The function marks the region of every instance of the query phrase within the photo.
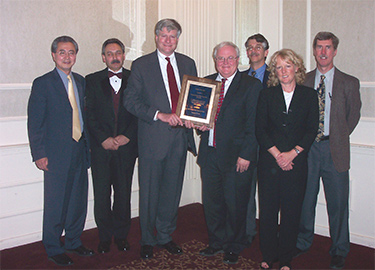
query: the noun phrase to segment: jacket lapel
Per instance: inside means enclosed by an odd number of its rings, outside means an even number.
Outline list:
[[[237,70],[237,72],[231,83],[225,96],[224,99],[223,103],[221,107],[221,112],[225,110],[225,109],[228,105],[232,99],[235,94],[238,90],[242,74]],[[247,74],[246,76],[248,76]]]

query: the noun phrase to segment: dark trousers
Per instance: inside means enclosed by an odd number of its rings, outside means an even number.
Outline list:
[[[256,189],[258,180],[257,179],[257,170],[255,167],[253,175],[251,177],[251,183],[250,196],[248,206],[246,222],[246,234],[249,242],[250,244],[257,233],[256,222]]]
[[[88,178],[86,164],[85,142],[82,138],[79,142],[72,141],[72,152],[70,165],[67,172],[59,170],[59,162],[54,160],[49,160],[48,167],[49,171],[44,172],[44,202],[43,225],[43,243],[48,256],[53,256],[64,253],[66,249],[74,249],[82,245],[80,238],[84,227],[87,211]],[[63,230],[65,230],[65,243],[62,243],[60,240]]]
[[[174,129],[175,135],[169,146],[169,150],[166,156],[162,158],[146,158],[140,155],[139,158],[139,165],[138,169],[139,175],[139,214],[141,230],[141,245],[164,245],[172,240],[171,234],[176,230],[177,213],[181,196],[186,160],[187,152],[187,141],[184,129]],[[157,233],[155,237],[155,227]]]
[[[222,171],[218,164],[216,149],[210,146],[207,155],[207,161],[205,166],[201,168],[202,186],[202,194],[205,216],[207,224],[209,240],[209,245],[214,248],[222,248],[226,251],[231,251],[238,254],[247,246],[246,229],[246,221],[247,207],[250,193],[251,179],[254,167],[250,166],[248,170],[242,173],[236,172],[236,165],[229,171]]]
[[[306,195],[303,204],[302,213],[297,244],[297,247],[302,250],[308,250],[312,244],[314,236],[315,217],[315,213],[320,184],[320,178],[322,178],[327,205],[327,209],[329,220],[329,226],[332,243],[330,250],[331,255],[338,255],[346,257],[350,249],[349,234],[349,212],[348,208],[349,192],[349,175],[348,171],[338,173],[334,166],[329,146],[329,140],[326,141],[314,142],[309,152],[308,159],[308,178],[306,190]]]
[[[306,184],[307,176],[307,164],[306,155],[301,156],[294,160],[295,165],[292,171],[284,171],[278,168],[276,164],[272,167],[258,166],[258,174],[260,222],[260,246],[264,261],[272,262],[278,258],[281,266],[291,262],[293,251],[296,245],[299,222]],[[280,227],[278,224],[279,212],[280,210]]]
[[[130,204],[132,180],[136,157],[132,152],[130,157],[120,149],[116,151],[108,151],[101,148],[99,149],[92,149],[92,170],[94,193],[94,214],[99,233],[99,237],[100,241],[111,241],[113,236],[117,239],[126,239],[131,226],[131,208]],[[112,203],[111,197],[113,187],[114,198]]]

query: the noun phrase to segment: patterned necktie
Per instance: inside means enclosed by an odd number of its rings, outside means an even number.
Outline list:
[[[171,98],[172,108],[172,113],[174,113],[176,112],[177,102],[178,104],[179,93],[178,89],[174,72],[173,68],[170,62],[170,58],[168,57],[164,58],[168,61],[167,66],[167,73],[169,86]]]
[[[256,73],[256,71],[252,71],[251,74],[252,77],[255,77]]]
[[[323,136],[324,138],[324,122],[325,102],[325,84],[324,79],[326,78],[325,75],[321,75],[321,79],[317,90],[319,105],[319,124],[318,133],[315,139],[318,143],[320,141]]]
[[[215,117],[214,135],[213,142],[213,147],[217,148],[216,147],[216,122],[224,99],[224,95],[225,83],[227,79],[225,78],[223,78],[222,81],[221,89],[218,103],[217,110]]]
[[[72,109],[72,137],[74,140],[78,142],[81,137],[82,133],[81,128],[79,116],[79,112],[75,96],[72,80],[70,76],[70,75],[67,76],[68,80],[68,96]]]

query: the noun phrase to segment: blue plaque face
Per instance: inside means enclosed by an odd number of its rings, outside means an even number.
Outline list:
[[[212,88],[198,85],[195,85],[191,84],[189,89],[189,93],[186,104],[185,111],[185,115],[199,118],[206,119],[207,117],[209,106],[210,97],[211,97]]]

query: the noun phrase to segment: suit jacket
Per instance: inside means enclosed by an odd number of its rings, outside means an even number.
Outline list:
[[[270,72],[268,70],[268,65],[266,65],[266,69],[264,75],[262,84],[263,86],[263,88],[268,88],[267,84],[269,77]],[[250,67],[249,69],[248,69],[242,72],[248,74],[250,77],[251,75],[249,75]]]
[[[256,163],[257,159],[257,152],[258,146],[255,135],[255,125],[256,105],[259,93],[262,88],[260,81],[243,73],[237,72],[230,85],[223,101],[216,123],[216,148],[219,165],[224,170],[230,170],[236,164],[238,157]],[[209,131],[201,133],[201,139],[197,163],[202,167],[206,165],[208,146]],[[210,79],[216,80],[218,73],[206,77]]]
[[[32,157],[34,161],[44,157],[48,157],[48,166],[49,172],[67,173],[70,165],[72,150],[72,110],[64,84],[56,69],[34,80],[28,105],[28,133]],[[85,123],[84,104],[84,97],[85,81],[83,77],[76,73],[72,73],[78,89],[80,107],[82,112],[84,121],[83,126],[83,138],[85,141],[87,161],[84,165],[88,168],[90,166],[89,149],[89,144],[87,136],[87,131]]]
[[[300,155],[306,156],[308,151],[316,136],[318,128],[319,118],[318,98],[315,89],[300,85],[296,85],[292,99],[288,111],[286,111],[285,101],[281,85],[264,89],[260,93],[257,107],[256,126],[256,135],[260,148],[260,156],[259,167],[277,166],[274,158],[267,150],[275,145],[281,152],[289,151],[297,145],[301,146],[304,150]]]
[[[122,71],[123,75],[122,82],[119,92],[120,96],[120,102],[118,110],[117,127],[115,121],[115,114],[112,95],[113,90],[110,84],[108,73],[108,68],[88,75],[86,77],[86,94],[87,122],[91,140],[91,147],[93,151],[101,150],[103,141],[110,137],[115,137],[118,135],[123,135],[130,139],[129,143],[120,147],[118,151],[125,152],[129,158],[135,158],[137,155],[137,120],[135,116],[130,113],[124,108],[122,103],[124,90],[127,85],[128,78],[130,75],[130,71],[123,68]]]
[[[335,168],[339,172],[343,172],[349,170],[350,166],[350,135],[353,131],[358,123],[360,118],[360,114],[361,104],[359,88],[361,87],[358,79],[342,72],[335,67],[332,91],[330,118],[330,131],[329,136],[331,153]],[[316,70],[315,69],[306,75],[305,85],[313,88],[315,80]]]
[[[182,127],[172,127],[167,123],[160,121],[154,121],[154,116],[158,110],[163,113],[171,113],[171,109],[161,71],[158,58],[157,51],[136,59],[132,65],[131,73],[125,93],[124,100],[124,105],[128,111],[138,117],[138,134],[139,138],[138,147],[140,156],[147,158],[159,159],[163,159],[171,149],[169,145],[175,133],[170,129],[182,128],[187,140],[188,146],[192,153],[196,155],[196,149],[192,130]],[[188,75],[197,76],[196,67],[194,60],[184,55],[175,52],[180,78],[182,80],[184,74]]]

